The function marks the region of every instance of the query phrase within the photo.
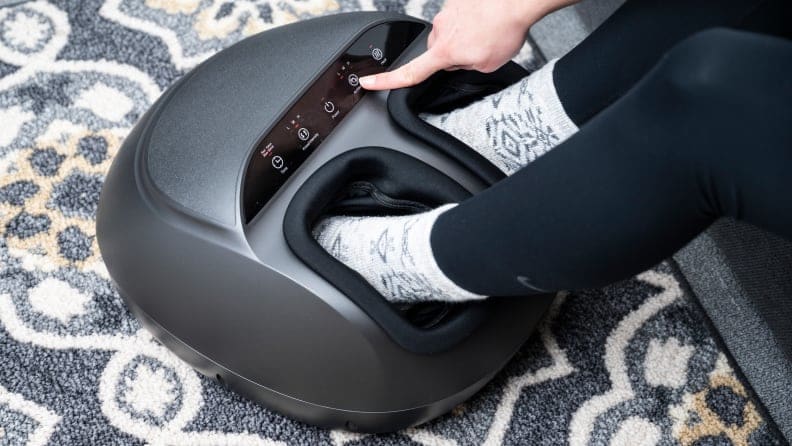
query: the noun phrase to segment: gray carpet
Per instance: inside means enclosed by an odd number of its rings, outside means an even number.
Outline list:
[[[96,247],[94,220],[99,191],[113,156],[134,122],[170,83],[205,57],[243,37],[275,25],[340,10],[392,9],[430,18],[438,11],[439,1],[226,0],[55,0],[30,2],[0,8],[0,353],[0,444],[212,444],[429,444],[433,445],[556,444],[761,445],[779,442],[705,327],[704,319],[666,265],[605,289],[560,295],[541,329],[498,377],[476,396],[437,421],[396,434],[372,437],[313,428],[277,415],[222,388],[192,371],[152,339],[131,316],[110,282]],[[519,57],[524,64],[535,64],[529,47]]]

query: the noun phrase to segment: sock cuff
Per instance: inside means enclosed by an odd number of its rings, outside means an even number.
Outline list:
[[[417,224],[422,226],[416,228],[415,235],[421,239],[416,240],[414,245],[416,250],[414,253],[415,261],[421,263],[420,269],[424,272],[429,282],[436,286],[437,289],[443,290],[445,295],[442,300],[454,302],[485,299],[487,296],[473,293],[462,288],[445,275],[437,263],[432,250],[431,243],[431,234],[434,224],[439,216],[445,212],[455,207],[457,203],[451,203],[439,207],[421,216],[420,220]]]
[[[535,81],[540,84],[539,88],[533,89],[538,100],[542,105],[543,111],[547,116],[547,120],[552,124],[555,131],[560,139],[559,143],[565,140],[578,131],[578,127],[570,118],[567,114],[558,96],[555,86],[553,75],[554,70],[558,57],[549,61],[542,67],[534,73]]]

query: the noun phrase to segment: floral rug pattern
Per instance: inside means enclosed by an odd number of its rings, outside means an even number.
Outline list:
[[[96,246],[94,220],[103,177],[127,132],[169,84],[206,57],[240,39],[275,26],[323,14],[365,9],[394,10],[429,19],[440,9],[440,0],[56,0],[24,2],[0,8],[0,358],[0,445],[155,444],[302,444],[363,445],[412,444],[441,445],[497,444],[644,445],[760,445],[780,443],[710,335],[702,315],[666,264],[607,289],[559,295],[543,326],[498,377],[473,398],[438,420],[393,435],[371,436],[318,429],[284,418],[203,378],[157,343],[132,317],[110,282]],[[538,62],[528,45],[518,59],[529,67]]]

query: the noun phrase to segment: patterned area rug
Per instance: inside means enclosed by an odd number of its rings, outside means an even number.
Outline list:
[[[143,331],[116,294],[99,257],[94,234],[94,218],[103,177],[122,140],[136,120],[172,81],[209,55],[252,33],[307,17],[346,10],[391,9],[430,19],[438,10],[439,1],[373,0],[57,0],[28,2],[0,9],[0,355],[0,444],[335,444],[429,444],[433,445],[506,444],[607,444],[758,445],[778,442],[704,326],[704,319],[666,265],[606,289],[560,295],[541,329],[499,376],[474,398],[432,423],[392,435],[366,436],[313,428],[277,415],[226,390],[188,368]],[[529,47],[520,56],[525,64],[535,63]]]

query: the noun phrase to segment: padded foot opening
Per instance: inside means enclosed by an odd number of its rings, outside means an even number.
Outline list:
[[[449,349],[467,337],[484,320],[489,302],[454,303],[430,302],[403,304],[390,303],[359,275],[326,252],[313,237],[311,231],[321,218],[333,215],[405,215],[427,211],[443,204],[462,201],[470,196],[469,192],[449,177],[425,163],[402,153],[384,148],[368,147],[349,151],[331,160],[309,178],[295,195],[286,213],[284,221],[284,235],[291,249],[303,262],[335,286],[353,301],[385,330],[397,344],[413,352],[427,354]]]
[[[487,74],[471,71],[460,70],[451,72],[441,71],[432,76],[426,81],[412,87],[394,90],[389,93],[387,105],[389,113],[394,122],[408,132],[457,160],[469,170],[490,185],[504,178],[504,174],[481,155],[451,135],[427,123],[418,116],[423,113],[440,114],[460,108],[497,92],[515,83],[529,74],[525,69],[512,61],[494,72]]]

